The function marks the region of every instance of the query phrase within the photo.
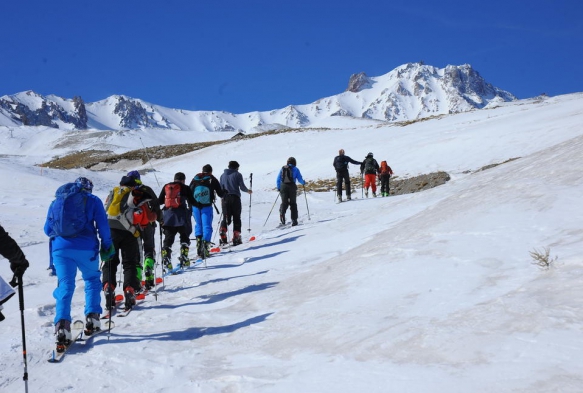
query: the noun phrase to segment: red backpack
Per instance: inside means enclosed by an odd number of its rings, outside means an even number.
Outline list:
[[[181,206],[181,183],[170,183],[165,185],[165,208],[168,209],[173,208],[177,208]]]
[[[388,165],[386,161],[382,161],[380,167],[380,174],[383,175],[387,174],[392,175],[393,173],[392,169]]]

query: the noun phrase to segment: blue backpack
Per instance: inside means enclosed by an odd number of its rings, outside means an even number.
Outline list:
[[[58,188],[55,194],[56,199],[51,203],[47,217],[51,230],[49,234],[51,238],[56,236],[67,237],[73,237],[78,235],[85,227],[88,220],[86,210],[86,206],[88,195],[77,183],[67,183]]]
[[[195,200],[199,203],[203,205],[211,205],[212,203],[210,184],[211,184],[211,175],[203,175],[202,173],[195,176],[193,180],[193,195]]]

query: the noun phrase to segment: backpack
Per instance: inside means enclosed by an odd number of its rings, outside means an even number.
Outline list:
[[[199,203],[203,205],[208,205],[212,204],[212,192],[210,187],[212,179],[210,175],[205,175],[204,172],[196,175],[193,179],[193,195],[195,200]]]
[[[334,168],[338,171],[341,171],[347,169],[348,165],[347,161],[344,158],[344,156],[339,156],[337,157],[336,157],[333,163]]]
[[[380,167],[380,174],[383,175],[392,175],[393,173],[391,169],[388,165],[386,161],[382,161]]]
[[[365,160],[365,164],[364,169],[365,173],[375,173],[376,171],[374,163],[374,158],[366,158]]]
[[[177,208],[182,207],[181,194],[181,183],[170,183],[165,185],[164,189],[165,191],[165,199],[164,204],[166,209]]]
[[[139,189],[135,189],[132,191],[133,201],[136,208],[133,213],[133,224],[136,225],[145,226],[157,220],[157,214],[153,209],[151,204],[152,202],[152,198],[148,198],[149,196],[148,194]]]
[[[282,173],[281,177],[282,183],[287,184],[294,184],[292,169],[289,165],[286,165],[282,167]]]
[[[131,196],[132,188],[125,186],[116,186],[110,193],[107,199],[105,207],[108,219],[117,221],[127,230],[135,234],[137,229],[135,228],[133,214],[136,209],[133,198]]]
[[[133,224],[136,225],[145,226],[151,223],[156,221],[157,215],[153,210],[150,205],[150,201],[144,201],[137,205],[137,209],[133,213]]]
[[[56,199],[51,203],[47,217],[50,227],[50,231],[49,235],[51,238],[56,236],[67,237],[74,237],[80,233],[86,227],[88,220],[86,210],[86,205],[88,194],[80,186],[75,183],[68,183],[58,188],[55,194]]]

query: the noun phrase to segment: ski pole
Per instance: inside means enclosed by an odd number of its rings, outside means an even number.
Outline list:
[[[217,229],[213,235],[213,242],[214,242],[216,238],[216,234],[220,231],[220,226],[222,219],[222,215],[223,217],[222,211],[219,216],[219,219],[217,225]]]
[[[23,350],[24,372],[23,379],[25,383],[25,392],[28,393],[28,382],[27,359],[26,341],[25,330],[24,307],[24,301],[23,286],[22,275],[18,276],[14,275],[12,280],[9,284],[13,287],[18,286],[19,302],[21,317],[21,324],[22,340]],[[18,282],[16,281],[18,277]]]
[[[143,147],[146,154],[146,156],[154,174],[158,187],[160,187],[160,184],[156,175],[156,172],[151,162],[147,149],[144,144],[141,137],[139,137]]]
[[[308,215],[308,219],[311,220],[310,216],[308,203],[306,193],[305,185],[303,185],[304,194],[306,203],[307,211]]]
[[[160,223],[160,264],[164,269],[163,252],[163,232],[162,223]],[[165,283],[165,277],[162,273],[163,286]],[[157,290],[156,293],[156,300],[157,298]],[[161,272],[164,273],[163,270]]]
[[[252,231],[251,230],[250,226],[251,220],[251,200],[252,196],[253,195],[249,194],[250,198],[249,205],[249,223],[248,232]],[[250,177],[250,190],[252,190],[252,178],[253,174],[251,172]]]
[[[110,337],[111,327],[112,322],[111,319],[113,311],[113,308],[117,306],[116,302],[115,301],[115,292],[114,295],[114,299],[110,298],[110,305],[108,325],[108,341]],[[108,261],[109,268],[108,271],[108,282],[109,286],[111,286],[111,280],[112,276],[111,274],[112,268],[112,264],[111,262],[113,258],[110,258]],[[107,288],[111,291],[111,287]],[[123,291],[123,287],[122,285],[122,289]],[[112,299],[113,301],[112,303],[111,301]]]
[[[276,199],[274,202],[274,203],[271,209],[265,222],[263,226],[265,226],[267,222],[267,221],[269,218],[276,203],[280,195],[278,191],[278,193]]]
[[[365,197],[364,196],[364,174],[362,171],[361,176],[361,198]]]

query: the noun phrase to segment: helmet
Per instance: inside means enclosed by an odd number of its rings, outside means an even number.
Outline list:
[[[287,164],[293,164],[291,165],[296,166],[296,159],[293,157],[289,157],[287,161]]]
[[[133,177],[135,179],[140,179],[140,173],[136,170],[134,170],[127,173],[128,178],[129,177]]]
[[[374,153],[370,152],[367,154],[367,158],[370,158],[368,157],[373,158],[373,154]]]
[[[202,171],[205,173],[212,173],[213,169],[211,165],[209,164],[207,164],[202,167]]]
[[[84,190],[89,191],[87,192],[92,192],[93,187],[93,183],[88,178],[84,177],[80,177],[75,180],[75,183],[79,186]]]

